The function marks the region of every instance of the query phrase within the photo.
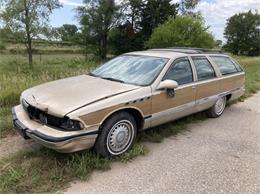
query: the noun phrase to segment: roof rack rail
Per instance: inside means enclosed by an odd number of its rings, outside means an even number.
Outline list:
[[[151,49],[149,50],[156,51],[169,51],[182,53],[191,54],[219,54],[224,53],[220,50],[214,50],[202,48],[197,48],[181,47],[168,47],[170,48],[165,48]]]

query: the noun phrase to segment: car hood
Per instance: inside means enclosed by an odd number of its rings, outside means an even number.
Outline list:
[[[21,98],[31,105],[56,116],[64,116],[69,113],[80,108],[101,100],[107,98],[131,91],[141,87],[136,86],[103,79],[87,75],[82,75],[80,76],[72,77],[43,84],[29,89],[23,92]]]

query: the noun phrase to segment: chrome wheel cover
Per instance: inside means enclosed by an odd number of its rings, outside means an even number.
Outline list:
[[[225,108],[226,102],[226,98],[224,97],[220,97],[222,98],[219,98],[215,104],[215,111],[217,115],[221,115],[223,112]]]
[[[131,144],[133,140],[135,131],[134,132],[134,128],[131,122],[127,120],[122,120],[118,122],[110,129],[110,130],[107,137],[107,148],[110,153],[114,155],[118,155],[121,154],[127,150]]]

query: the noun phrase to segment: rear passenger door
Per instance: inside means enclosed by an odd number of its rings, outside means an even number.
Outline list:
[[[197,111],[205,110],[206,109],[212,106],[216,101],[218,97],[218,95],[220,91],[220,83],[217,77],[216,72],[214,68],[208,59],[204,56],[194,56],[192,57],[191,57],[196,70],[197,75],[196,96],[196,101],[195,106]]]

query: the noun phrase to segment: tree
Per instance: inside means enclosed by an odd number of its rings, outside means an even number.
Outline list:
[[[160,24],[164,23],[169,17],[176,17],[176,16],[178,12],[178,4],[171,3],[171,0],[148,0],[144,6],[144,7],[141,14],[141,20],[140,24],[141,28],[141,32],[145,41],[148,40],[154,28],[155,28]]]
[[[55,40],[55,41],[60,40],[61,40],[61,36],[59,32],[59,28],[53,27],[45,27],[43,28],[42,29],[42,34],[46,39],[50,41]]]
[[[119,7],[115,4],[114,0],[84,0],[85,6],[81,6],[77,8],[80,23],[82,27],[82,33],[86,35],[85,39],[86,45],[90,45],[95,46],[92,48],[97,48],[96,52],[102,59],[106,58],[107,50],[107,46],[108,34],[111,28],[114,27],[119,17],[118,11]]]
[[[62,27],[58,28],[58,31],[60,35],[62,41],[74,41],[76,39],[78,31],[78,27],[76,25],[70,24],[64,24]]]
[[[4,21],[5,25],[9,28],[14,32],[22,33],[23,37],[22,38],[26,46],[28,55],[29,64],[31,68],[33,67],[32,46],[32,41],[36,36],[40,34],[42,29],[47,26],[48,20],[50,15],[54,9],[61,7],[61,5],[58,0],[2,0],[2,9],[0,13],[0,18]]]
[[[215,43],[216,47],[222,47],[223,42],[221,41],[223,40],[216,40]]]
[[[178,16],[175,18],[171,18],[163,24],[158,26],[154,31],[150,39],[146,43],[146,47],[150,48],[177,47],[195,47],[210,48],[214,47],[215,42],[212,34],[208,32],[208,27],[206,27],[203,20],[199,17],[195,18],[191,16]]]
[[[122,11],[122,15],[126,16],[125,17],[126,22],[124,23],[130,23],[135,32],[139,31],[140,29],[140,24],[142,15],[142,11],[143,11],[145,5],[145,1],[143,0],[125,0],[124,2],[123,0]]]
[[[142,46],[143,41],[141,35],[140,37],[140,33],[134,31],[133,27],[131,22],[128,21],[124,24],[119,26],[112,29],[109,34],[109,43],[111,50],[112,53],[116,55],[117,55],[131,51],[139,50],[142,49],[143,44]]]
[[[22,40],[23,34],[18,32],[13,32],[10,28],[6,27],[5,27],[1,29],[0,30],[0,38],[3,42],[8,41],[16,41],[16,43],[18,39],[18,41],[21,40]]]
[[[229,52],[230,50],[233,54],[260,55],[260,15],[258,12],[254,13],[253,14],[251,10],[246,13],[242,13],[236,14],[227,20],[227,24],[225,30],[224,35],[227,41],[225,47]]]
[[[181,0],[179,4],[179,9],[182,15],[195,15],[197,14],[193,12],[200,0]]]

